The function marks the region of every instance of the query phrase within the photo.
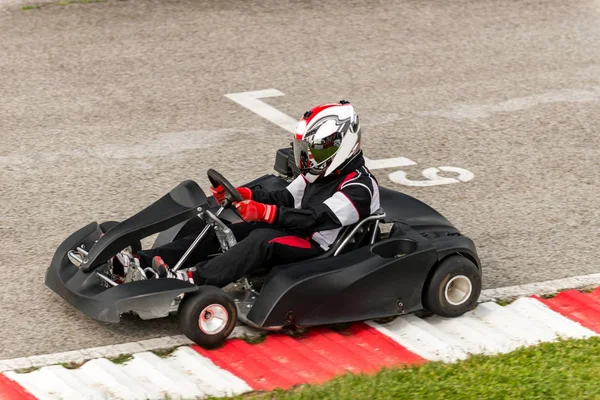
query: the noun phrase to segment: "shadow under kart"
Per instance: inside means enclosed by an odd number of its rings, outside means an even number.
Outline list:
[[[119,251],[130,246],[134,252],[141,248],[140,240],[158,232],[153,248],[171,242],[201,229],[201,233],[174,268],[180,269],[188,255],[210,229],[215,230],[224,252],[237,243],[228,225],[242,220],[230,207],[232,202],[242,200],[233,186],[213,169],[207,172],[213,186],[221,184],[228,193],[222,207],[193,181],[184,181],[153,204],[122,222],[90,223],[72,234],[58,247],[46,273],[46,285],[82,312],[97,320],[116,323],[122,314],[133,313],[144,319],[162,318],[177,311],[180,329],[187,337],[206,349],[220,346],[231,332],[238,320],[250,326],[265,330],[333,324],[396,316],[425,309],[445,317],[460,316],[474,307],[481,291],[481,265],[473,242],[462,234],[445,218],[431,207],[408,195],[380,187],[382,209],[375,214],[344,229],[340,237],[325,254],[309,260],[281,266],[246,277],[224,288],[198,286],[176,279],[146,279],[147,272],[138,267],[130,267],[124,282],[115,281],[108,261]],[[265,175],[244,186],[271,190],[282,189],[298,174],[290,149],[280,149],[276,155],[275,169],[281,176]],[[381,228],[387,224],[392,226],[383,234]]]

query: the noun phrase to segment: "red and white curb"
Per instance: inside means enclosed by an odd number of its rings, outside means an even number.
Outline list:
[[[433,316],[422,318],[412,315],[401,316],[383,325],[372,321],[357,323],[342,331],[317,327],[296,338],[283,334],[269,334],[262,343],[250,344],[238,339],[229,340],[221,349],[208,351],[195,346],[182,346],[166,357],[157,356],[150,350],[188,344],[188,340],[180,336],[50,355],[0,361],[0,400],[37,399],[164,399],[166,395],[173,399],[191,399],[214,395],[231,395],[253,390],[271,390],[278,387],[285,388],[304,383],[321,383],[346,372],[359,373],[372,373],[385,366],[421,364],[431,359],[450,362],[465,358],[470,354],[492,354],[509,352],[517,348],[555,340],[559,338],[586,338],[600,334],[600,288],[588,293],[567,289],[549,300],[534,296],[520,298],[505,307],[486,300],[474,310],[459,318],[449,319]],[[515,297],[510,293],[549,292],[550,283],[532,285],[483,292],[482,299]],[[600,274],[594,278],[578,277],[578,287],[600,284]],[[132,359],[120,364],[113,363],[108,358],[133,353]],[[84,362],[80,368],[68,369],[56,363]],[[42,367],[31,372],[20,373],[15,370],[32,367]],[[554,281],[554,288],[568,285],[564,281]],[[238,329],[237,336],[251,331]]]

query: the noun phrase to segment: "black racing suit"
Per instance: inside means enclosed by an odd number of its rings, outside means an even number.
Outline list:
[[[301,174],[283,190],[271,191],[252,189],[252,201],[277,205],[277,215],[272,225],[263,222],[249,223],[237,223],[229,226],[239,242],[228,251],[209,260],[209,256],[218,252],[220,246],[215,234],[211,231],[190,256],[183,267],[187,268],[196,265],[196,269],[193,274],[195,283],[222,287],[247,275],[251,272],[260,269],[268,270],[277,265],[301,261],[322,254],[338,238],[342,227],[350,225],[370,215],[380,208],[379,191],[377,183],[365,166],[364,159],[361,152],[342,167],[327,177],[321,177],[313,183],[308,183]],[[150,265],[153,256],[160,255],[169,266],[174,266],[197,236],[197,232],[189,236],[155,249],[141,251],[139,254],[143,264]]]

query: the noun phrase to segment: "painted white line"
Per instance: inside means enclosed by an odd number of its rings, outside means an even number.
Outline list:
[[[132,377],[136,382],[140,383],[145,387],[153,389],[153,392],[161,393],[162,392],[186,399],[204,395],[205,393],[200,390],[194,382],[190,382],[186,379],[186,375],[178,371],[172,369],[167,361],[150,352],[144,352],[133,355],[133,360],[124,364],[121,368],[127,375]]]
[[[397,183],[407,186],[424,187],[428,187],[440,185],[451,184],[462,182],[467,182],[473,179],[475,175],[471,172],[463,168],[447,166],[442,166],[438,168],[431,167],[424,170],[420,173],[428,180],[413,180],[409,179],[407,173],[404,171],[397,171],[389,174],[389,179],[396,183]],[[456,173],[458,176],[455,178],[445,177],[439,176],[440,171]]]
[[[505,340],[503,333],[495,331],[492,327],[482,322],[470,313],[468,313],[459,318],[445,318],[434,315],[425,319],[433,326],[435,326],[451,335],[460,338],[462,346],[468,353],[473,354],[477,353],[482,354],[496,354],[507,350],[505,344]]]
[[[406,315],[408,316],[399,317],[388,323],[380,324],[368,320],[367,324],[376,329],[383,334],[389,337],[410,351],[428,360],[450,362],[468,357],[465,351],[439,338],[443,335],[437,331],[437,335],[432,333],[436,328],[428,329],[424,321],[413,315]]]
[[[558,313],[553,311],[547,306],[536,299],[529,297],[523,297],[515,301],[506,307],[517,312],[525,317],[529,320],[534,320],[540,324],[548,331],[552,332],[556,337],[581,339],[595,336],[599,336],[596,333],[574,321]]]
[[[510,341],[514,346],[509,350],[513,350],[521,346],[528,345],[534,345],[540,342],[552,341],[555,337],[552,333],[546,330],[535,320],[530,320],[520,315],[507,307],[501,306],[494,302],[486,302],[480,304],[472,313],[476,318],[480,318],[485,323],[495,327],[495,331],[504,333],[507,341]]]
[[[522,285],[518,285],[494,289],[489,289],[483,290],[479,299],[480,302],[499,299],[510,299],[520,297],[553,293],[565,289],[574,289],[592,286],[600,286],[600,273],[594,274],[578,276]]]
[[[473,310],[458,318],[452,319],[435,316],[420,319],[413,315],[401,316],[388,323],[380,324],[370,321],[368,324],[409,350],[427,359],[451,362],[464,358],[470,354],[492,354],[509,352],[521,347],[554,341],[559,337],[568,338],[580,338],[597,336],[595,333],[551,310],[534,298],[521,298],[505,307],[501,306],[494,302],[481,303]]]
[[[276,89],[267,89],[261,90],[227,94],[224,96],[246,108],[287,131],[293,133],[295,132],[298,122],[299,121],[278,110],[272,106],[267,104],[259,99],[264,98],[284,96],[284,93]]]
[[[455,106],[449,109],[424,112],[417,113],[420,116],[429,116],[442,117],[457,120],[486,118],[495,113],[504,112],[510,112],[528,109],[542,104],[562,102],[596,102],[600,101],[600,86],[595,86],[587,90],[569,89],[549,92],[537,95],[511,99],[501,102],[493,104],[465,104]]]
[[[89,361],[80,368],[81,373],[82,383],[95,386],[106,387],[106,392],[114,397],[119,396],[125,399],[152,398],[152,389],[146,386],[134,379],[121,369],[119,365],[113,363],[108,360],[102,358]]]
[[[230,395],[247,391],[251,389],[246,382],[229,372],[216,367],[211,360],[201,356],[195,351],[189,347],[179,347],[169,359],[169,363],[175,368],[185,373],[194,379],[201,387],[204,392],[213,396],[219,396]]]
[[[177,335],[135,342],[52,354],[27,357],[4,360],[0,360],[0,372],[10,371],[33,367],[37,368],[62,363],[81,363],[88,360],[99,358],[110,358],[130,354],[192,344],[192,342],[183,335]],[[538,294],[554,293],[562,289],[579,288],[594,286],[600,286],[600,274],[593,274],[535,283],[483,290],[479,302],[503,299],[510,299]],[[260,335],[261,331],[244,326],[239,326],[234,329],[231,338],[246,336],[250,337]],[[579,335],[570,328],[569,337],[585,337],[589,330],[579,330]],[[552,318],[564,321],[571,321],[560,316]],[[461,321],[467,324],[472,323],[467,318]],[[448,330],[463,330],[455,326]],[[378,330],[382,330],[382,325],[375,324]],[[434,316],[431,324],[436,325]],[[486,347],[485,343],[480,343],[481,346]]]
[[[52,372],[53,367],[45,367],[27,374],[19,374],[11,372],[4,373],[8,378],[16,382],[40,400],[45,400],[65,398],[68,399],[72,398],[77,395],[76,391],[73,389],[66,383],[61,380],[56,379],[56,375]],[[83,396],[79,395],[81,399]],[[84,394],[89,394],[89,392]]]
[[[98,347],[66,352],[26,357],[4,360],[0,360],[0,372],[29,368],[35,368],[62,363],[81,363],[87,360],[102,358],[110,358],[147,351],[157,350],[193,344],[194,343],[183,335],[175,335],[135,342],[113,345]],[[261,334],[261,331],[244,326],[237,326],[231,334],[230,338],[251,337],[255,337]]]
[[[29,373],[5,372],[6,376],[19,384],[40,399],[54,399],[71,400],[87,399],[91,400],[118,399],[136,400],[174,398],[189,399],[203,397],[208,395],[223,396],[239,394],[251,390],[249,385],[229,372],[218,367],[211,361],[189,347],[182,347],[169,356],[162,358],[150,352],[137,353],[130,359],[121,364],[115,364],[104,358],[92,360],[77,369],[67,369],[60,365],[48,366]]]
[[[372,170],[391,168],[396,168],[400,167],[416,165],[417,163],[405,157],[399,157],[375,160],[365,157],[367,169],[368,168]]]
[[[274,124],[293,134],[296,130],[299,119],[295,119],[259,99],[266,98],[284,96],[284,93],[274,88],[261,90],[235,93],[225,94],[226,97]],[[365,157],[367,167],[373,170],[377,169],[394,168],[415,165],[415,162],[405,157],[399,157],[376,160],[372,160]]]

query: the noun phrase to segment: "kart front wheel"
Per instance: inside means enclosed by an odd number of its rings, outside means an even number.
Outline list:
[[[456,317],[460,316],[474,308],[481,292],[481,272],[471,260],[461,255],[453,255],[443,260],[434,270],[432,275],[424,287],[423,296],[423,303],[424,307],[435,314],[445,317]]]
[[[179,326],[183,334],[191,340],[203,348],[210,349],[216,348],[222,345],[233,330],[236,324],[237,318],[237,309],[233,299],[220,289],[213,286],[201,286],[198,291],[190,294],[186,294],[179,308],[178,314]]]

